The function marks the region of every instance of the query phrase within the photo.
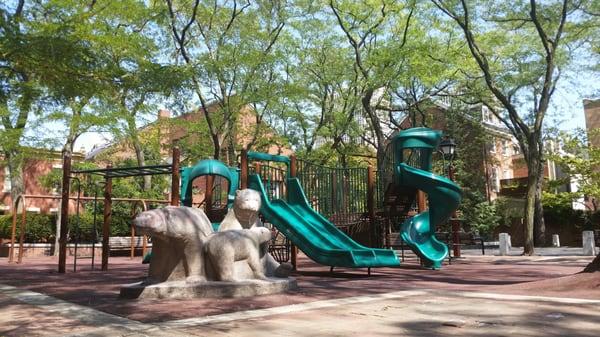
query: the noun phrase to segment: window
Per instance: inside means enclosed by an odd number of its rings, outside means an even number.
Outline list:
[[[513,145],[513,154],[517,155],[520,154],[520,149],[518,145]]]
[[[498,173],[498,168],[492,168],[491,172],[490,183],[493,191],[495,192],[499,192],[500,190],[500,181]]]
[[[498,121],[496,117],[493,113],[488,107],[484,106],[482,106],[482,116],[483,122],[493,124],[498,124]]]
[[[510,156],[511,154],[511,147],[508,141],[504,140],[502,142],[502,152],[504,156]]]
[[[8,167],[5,167],[4,170],[4,179],[3,192],[10,192],[11,188],[11,182],[10,175],[10,171]]]
[[[496,143],[497,142],[493,141],[489,144],[490,153],[496,153]]]
[[[490,113],[489,109],[485,106],[483,106],[482,109],[482,118],[483,122],[489,123],[490,121]]]

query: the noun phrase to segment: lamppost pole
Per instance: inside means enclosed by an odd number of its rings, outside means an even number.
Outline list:
[[[448,169],[448,177],[452,182],[455,179],[453,161],[455,154],[456,145],[453,139],[445,138],[440,144],[441,151],[444,155],[445,159],[449,160]],[[460,238],[460,222],[457,216],[456,211],[452,211],[450,222],[452,234],[452,242],[453,254],[455,258],[461,257]]]
[[[456,210],[452,212],[450,220],[451,224],[453,243],[453,254],[455,258],[461,258],[460,233],[460,221],[457,217]],[[449,179],[454,181],[454,167],[451,160],[448,170]]]

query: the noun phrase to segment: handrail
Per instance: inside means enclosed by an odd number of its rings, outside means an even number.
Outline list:
[[[290,158],[286,156],[280,155],[273,155],[265,153],[252,151],[248,151],[248,159],[264,161],[278,162],[285,163],[289,168],[290,164]]]
[[[29,199],[61,199],[61,195],[36,195],[24,194],[23,196]],[[136,202],[142,199],[133,198],[125,198],[118,197],[114,198],[111,198],[112,201],[117,202]],[[145,202],[154,203],[170,203],[170,200],[150,199],[143,199]],[[86,201],[94,201],[95,197],[82,196],[79,200]],[[79,199],[75,196],[70,196],[69,199],[72,200],[76,200]]]

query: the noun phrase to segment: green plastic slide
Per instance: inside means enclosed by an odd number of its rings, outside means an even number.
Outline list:
[[[439,269],[443,260],[445,259],[448,253],[448,248],[446,244],[438,240],[435,235],[436,230],[436,226],[446,221],[454,210],[458,207],[461,199],[461,191],[459,187],[451,181],[443,177],[435,175],[429,172],[420,170],[401,163],[399,169],[406,183],[418,188],[428,194],[430,209],[407,220],[402,224],[401,231],[402,238],[413,251],[422,258],[425,266],[434,269]]]
[[[441,137],[441,132],[425,128],[413,128],[401,132],[395,137],[394,142],[396,157],[395,183],[401,186],[419,189],[428,195],[429,205],[428,210],[406,220],[401,227],[401,237],[407,244],[422,260],[425,266],[434,269],[441,269],[441,264],[448,254],[448,246],[435,237],[436,227],[448,220],[451,215],[459,206],[461,199],[461,191],[460,187],[447,178],[430,173],[432,151],[437,148]],[[417,161],[411,159],[412,154],[405,158],[406,149],[417,150]],[[406,163],[413,163],[412,167]],[[413,167],[418,164],[419,168]]]
[[[288,178],[288,202],[278,199],[270,201],[267,196],[260,176],[252,173],[249,177],[249,187],[256,190],[261,194],[262,202],[261,213],[267,222],[271,223],[277,228],[292,242],[308,256],[316,262],[328,266],[357,268],[364,267],[375,267],[398,266],[400,263],[394,251],[383,249],[374,249],[363,246],[354,241],[325,218],[311,208],[297,178]]]

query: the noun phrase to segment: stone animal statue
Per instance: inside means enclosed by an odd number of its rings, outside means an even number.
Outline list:
[[[219,228],[219,232],[231,230],[235,230],[259,228],[264,228],[259,216],[259,212],[261,205],[261,197],[259,192],[251,189],[244,189],[236,191],[233,207],[229,209],[224,219],[221,223]],[[261,254],[260,258],[267,276],[284,277],[288,277],[292,270],[292,265],[285,263],[280,265],[268,252],[267,247],[261,247]]]
[[[189,282],[194,282],[206,280],[203,251],[203,246],[208,237],[213,231],[211,223],[203,211],[199,209],[190,207],[175,207],[169,206],[164,208],[151,210],[140,213],[134,220],[134,224],[138,232],[152,237],[153,251],[147,282],[152,283],[184,279]]]
[[[265,279],[265,270],[260,258],[260,253],[261,245],[266,244],[271,240],[271,231],[263,227],[248,229],[220,231],[209,236],[208,240],[204,243],[204,255],[206,259],[206,263],[207,273],[211,279],[218,281],[235,281],[248,278]],[[240,273],[236,271],[236,261],[244,261],[251,270],[252,275],[239,275]]]
[[[261,205],[261,197],[258,191],[250,189],[244,189],[242,190],[237,190],[233,205],[228,211],[225,217],[219,227],[219,231],[243,229],[249,229],[258,226],[263,226],[258,216]]]

